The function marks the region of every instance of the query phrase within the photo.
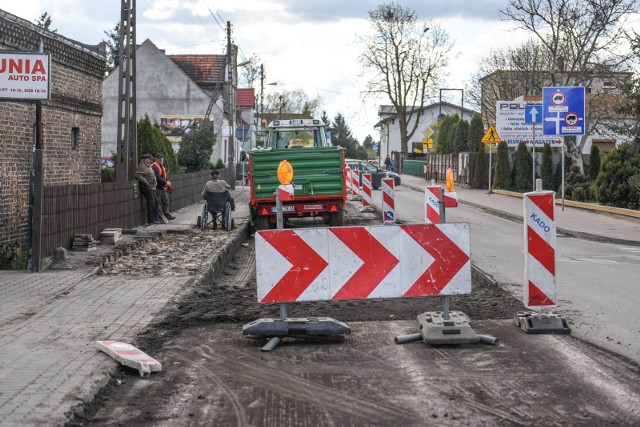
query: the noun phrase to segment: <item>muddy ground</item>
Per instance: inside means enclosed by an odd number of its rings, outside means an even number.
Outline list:
[[[525,336],[512,322],[513,314],[525,307],[493,281],[474,275],[472,295],[451,297],[451,309],[462,311],[471,318],[476,332],[500,337],[500,345],[426,346],[422,341],[398,346],[393,341],[394,336],[418,332],[417,314],[442,309],[441,298],[412,298],[287,304],[288,317],[328,316],[348,323],[353,330],[343,343],[312,343],[287,339],[271,353],[259,351],[265,342],[242,337],[242,325],[257,319],[280,317],[279,304],[259,304],[256,299],[254,239],[249,238],[221,273],[209,283],[200,284],[179,301],[167,307],[165,315],[140,335],[135,344],[162,362],[164,371],[142,380],[136,372],[123,367],[86,410],[84,416],[78,416],[68,425],[175,426],[201,425],[224,426],[297,426],[550,425],[640,425],[638,366],[566,336]],[[192,275],[205,250],[196,242],[209,242],[214,232],[194,230],[184,234],[167,236],[136,249],[136,258],[145,258],[145,266],[158,260],[167,246],[175,247],[177,256],[165,260],[165,274]],[[123,256],[105,268],[102,274],[146,274],[149,269]],[[361,223],[361,215],[351,211],[347,224]],[[378,223],[374,216],[365,221]]]

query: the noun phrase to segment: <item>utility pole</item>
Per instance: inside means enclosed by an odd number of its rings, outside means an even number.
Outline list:
[[[263,112],[264,114],[263,106],[263,102],[264,80],[264,64],[261,64],[260,67],[260,112],[259,116],[258,125],[260,127],[262,126]]]
[[[229,156],[228,167],[230,174],[230,183],[231,189],[235,189],[236,176],[235,169],[235,123],[236,119],[235,92],[235,51],[234,51],[231,39],[231,26],[230,21],[227,21],[227,54],[228,86],[228,99],[230,135],[229,136]]]
[[[134,180],[137,163],[137,132],[136,109],[136,65],[135,6],[136,0],[121,0],[121,13],[119,43],[119,58],[118,115],[117,142],[116,181],[123,181]]]

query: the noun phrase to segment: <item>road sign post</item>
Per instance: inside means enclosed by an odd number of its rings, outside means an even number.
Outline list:
[[[491,124],[487,130],[481,141],[483,143],[490,143],[489,170],[489,177],[488,190],[488,194],[491,194],[492,186],[492,148],[493,144],[496,144],[502,142],[493,124]]]
[[[536,124],[542,123],[542,105],[527,105],[525,108],[525,123],[528,123],[532,124],[532,152],[533,180],[532,189],[535,190],[536,172],[535,168],[536,162],[535,150],[536,136]]]

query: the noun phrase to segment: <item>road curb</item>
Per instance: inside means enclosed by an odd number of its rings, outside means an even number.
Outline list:
[[[557,232],[566,236],[603,243],[609,243],[634,246],[640,246],[640,241],[623,239],[610,237],[589,233],[565,229],[561,227],[556,227]],[[513,214],[472,202],[459,199],[459,203],[476,208],[491,214],[497,216],[519,223],[523,223],[523,216]],[[411,185],[404,185],[407,187],[415,191],[422,192],[425,190]],[[502,193],[500,194],[509,195]]]

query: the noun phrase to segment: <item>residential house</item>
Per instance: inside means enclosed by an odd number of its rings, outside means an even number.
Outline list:
[[[416,130],[408,142],[408,150],[411,151],[412,144],[417,143],[422,143],[422,139],[427,138],[425,131],[436,123],[440,115],[452,115],[457,114],[460,118],[470,121],[476,111],[443,101],[422,107],[415,107],[411,109],[407,128],[412,129],[417,119],[418,123]],[[401,152],[401,146],[400,127],[395,108],[389,105],[380,105],[379,112],[380,121],[373,127],[379,130],[380,148],[380,157],[384,158],[394,152]]]

